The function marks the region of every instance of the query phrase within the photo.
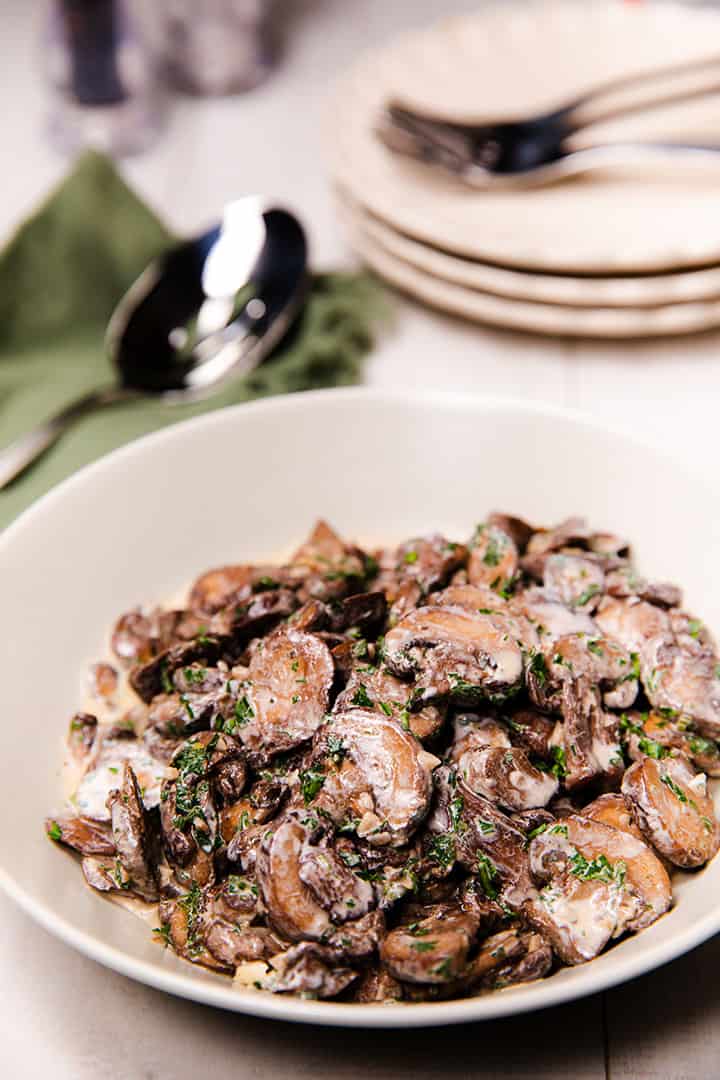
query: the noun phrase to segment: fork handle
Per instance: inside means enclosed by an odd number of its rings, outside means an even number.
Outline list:
[[[53,445],[64,432],[78,420],[89,413],[101,408],[130,400],[142,396],[139,392],[115,386],[111,386],[90,392],[70,403],[58,412],[25,434],[19,437],[0,451],[0,490],[5,488],[23,473]]]
[[[491,177],[489,181],[487,171],[469,168],[463,174],[462,179],[471,186],[484,190],[494,187],[521,190],[552,184],[599,169],[640,166],[673,159],[694,165],[702,165],[709,162],[720,167],[720,144],[639,143],[608,143],[573,151],[558,159],[528,170]]]
[[[720,92],[720,58],[713,63],[716,70],[716,79],[706,84],[686,89],[682,91],[670,90],[651,98],[646,98],[617,105],[596,112],[592,110],[586,111],[586,107],[594,101],[597,95],[593,93],[565,109],[561,109],[557,115],[561,118],[566,135],[571,135],[592,126],[621,117],[655,110],[668,105],[690,101]]]

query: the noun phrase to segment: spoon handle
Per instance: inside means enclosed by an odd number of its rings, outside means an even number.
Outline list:
[[[53,445],[61,435],[78,419],[99,408],[130,400],[141,396],[138,392],[120,387],[111,386],[89,392],[72,402],[32,430],[21,436],[0,451],[0,491],[6,487],[23,473]]]

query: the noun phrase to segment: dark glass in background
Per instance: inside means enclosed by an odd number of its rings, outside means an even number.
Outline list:
[[[270,71],[274,57],[269,28],[271,0],[51,0],[45,59],[53,92],[50,122],[51,137],[64,152],[74,152],[88,145],[118,156],[140,152],[149,146],[162,129],[166,108],[166,82],[197,96],[214,96],[247,92],[262,82]]]
[[[165,111],[165,96],[160,79],[160,65],[150,41],[149,27],[142,16],[143,4],[130,0],[52,0],[46,41],[47,63],[52,90],[50,133],[54,142],[65,152],[74,152],[88,145],[115,155],[133,154],[146,149],[156,138],[163,126]]]
[[[119,14],[115,0],[59,0],[59,9],[67,44],[71,92],[78,104],[87,106],[116,105],[126,100],[127,94],[120,77],[117,60],[120,26]]]
[[[273,55],[269,30],[271,0],[164,0],[167,70],[171,81],[186,92],[202,96],[214,96],[246,92],[260,84],[271,70]]]

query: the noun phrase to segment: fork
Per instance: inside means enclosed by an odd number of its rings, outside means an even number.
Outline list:
[[[425,115],[392,100],[386,107],[374,130],[390,150],[438,167],[478,189],[540,186],[594,169],[641,164],[673,156],[693,162],[720,161],[720,143],[638,142],[607,143],[580,149],[568,148],[566,140],[580,131],[605,121],[720,92],[720,57],[673,65],[608,81],[575,98],[556,109],[513,121],[478,124],[456,122]],[[715,68],[719,79],[704,86],[687,88],[679,92],[667,90],[647,99],[592,110],[605,97],[660,80],[703,72]]]

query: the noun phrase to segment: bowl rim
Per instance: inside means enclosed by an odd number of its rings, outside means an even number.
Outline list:
[[[643,975],[695,948],[720,930],[720,907],[710,911],[688,928],[637,956],[622,956],[622,942],[612,950],[614,963],[599,971],[588,964],[583,970],[585,978],[565,980],[560,977],[509,987],[501,992],[450,1001],[410,1004],[356,1004],[313,1001],[236,988],[231,984],[197,978],[189,966],[187,972],[170,970],[134,957],[78,929],[43,902],[35,900],[10,873],[0,866],[0,889],[35,921],[65,943],[104,966],[164,992],[206,1004],[259,1017],[319,1025],[387,1028],[445,1025],[492,1019],[547,1008],[599,992]],[[153,447],[184,438],[188,431],[202,431],[233,422],[250,413],[293,411],[315,403],[332,408],[335,402],[419,406],[465,411],[512,411],[532,417],[555,418],[647,451],[693,478],[694,485],[709,488],[704,478],[691,473],[685,464],[649,440],[619,427],[601,422],[581,411],[558,405],[503,396],[438,390],[414,390],[356,387],[285,394],[230,406],[178,422],[134,440],[88,464],[40,497],[0,534],[0,565],[4,550],[70,492],[80,490],[88,479],[152,451]]]

